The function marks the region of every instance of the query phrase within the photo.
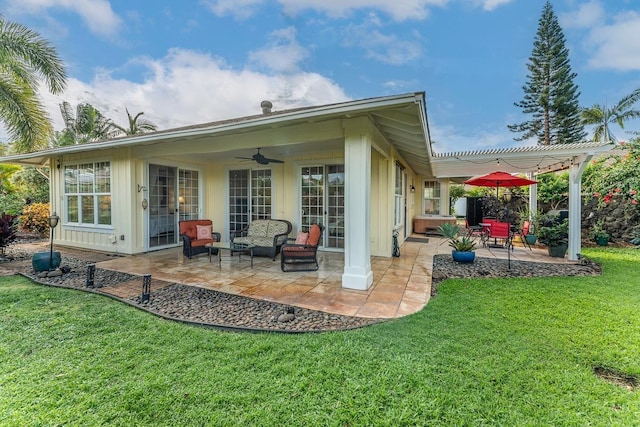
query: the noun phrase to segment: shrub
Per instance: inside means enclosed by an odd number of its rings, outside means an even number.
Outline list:
[[[16,237],[16,220],[17,216],[6,214],[4,211],[0,216],[0,255],[4,255],[6,247],[14,241]]]
[[[43,236],[49,229],[48,219],[50,214],[49,209],[49,203],[34,203],[29,205],[24,206],[22,214],[20,218],[21,229],[28,232],[35,232]]]

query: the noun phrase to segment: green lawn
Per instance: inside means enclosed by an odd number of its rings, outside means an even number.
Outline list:
[[[423,311],[409,317],[355,331],[298,335],[231,333],[173,323],[97,295],[37,285],[18,277],[0,278],[0,426],[77,425],[277,425],[390,425],[533,426],[640,425],[640,390],[632,391],[604,381],[593,375],[593,366],[606,366],[640,378],[640,250],[604,248],[583,251],[592,259],[604,265],[603,277],[484,280],[449,280],[440,285],[438,295]]]

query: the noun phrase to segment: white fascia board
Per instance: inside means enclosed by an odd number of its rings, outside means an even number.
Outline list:
[[[288,113],[260,116],[250,119],[242,120],[203,127],[162,131],[117,139],[49,149],[32,153],[15,155],[0,158],[0,163],[21,163],[25,164],[25,160],[36,158],[45,158],[67,154],[124,147],[135,145],[144,145],[174,139],[192,138],[204,135],[220,134],[254,130],[251,128],[268,127],[277,127],[290,122],[309,120],[316,118],[326,118],[363,112],[410,103],[424,104],[424,94],[420,92],[408,94],[358,100],[344,103],[327,105]]]

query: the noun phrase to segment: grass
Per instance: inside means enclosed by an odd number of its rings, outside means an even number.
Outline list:
[[[562,426],[609,425],[637,425],[640,418],[640,390],[632,391],[599,379],[593,372],[599,365],[640,378],[640,250],[607,248],[585,250],[586,255],[603,265],[604,275],[597,277],[485,280],[449,280],[440,285],[438,296],[416,315],[355,331],[300,335],[230,333],[169,322],[104,297],[72,290],[44,287],[17,276],[0,278],[0,425],[123,425],[385,425]]]

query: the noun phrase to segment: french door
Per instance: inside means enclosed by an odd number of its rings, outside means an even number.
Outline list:
[[[345,182],[344,165],[321,165],[319,166],[305,166],[301,168],[300,191],[300,198],[301,213],[300,222],[302,228],[308,229],[311,224],[316,223],[322,224],[325,228],[322,245],[325,248],[344,249],[344,186]]]
[[[272,210],[272,190],[271,169],[245,169],[241,170],[229,170],[229,229],[231,233],[241,230],[249,224],[253,219],[267,219],[271,218]]]
[[[149,164],[148,182],[149,186],[148,215],[148,248],[155,248],[176,245],[179,241],[179,235],[178,220],[197,219],[200,213],[199,180],[199,172],[194,170],[180,169],[176,167],[156,164]]]

